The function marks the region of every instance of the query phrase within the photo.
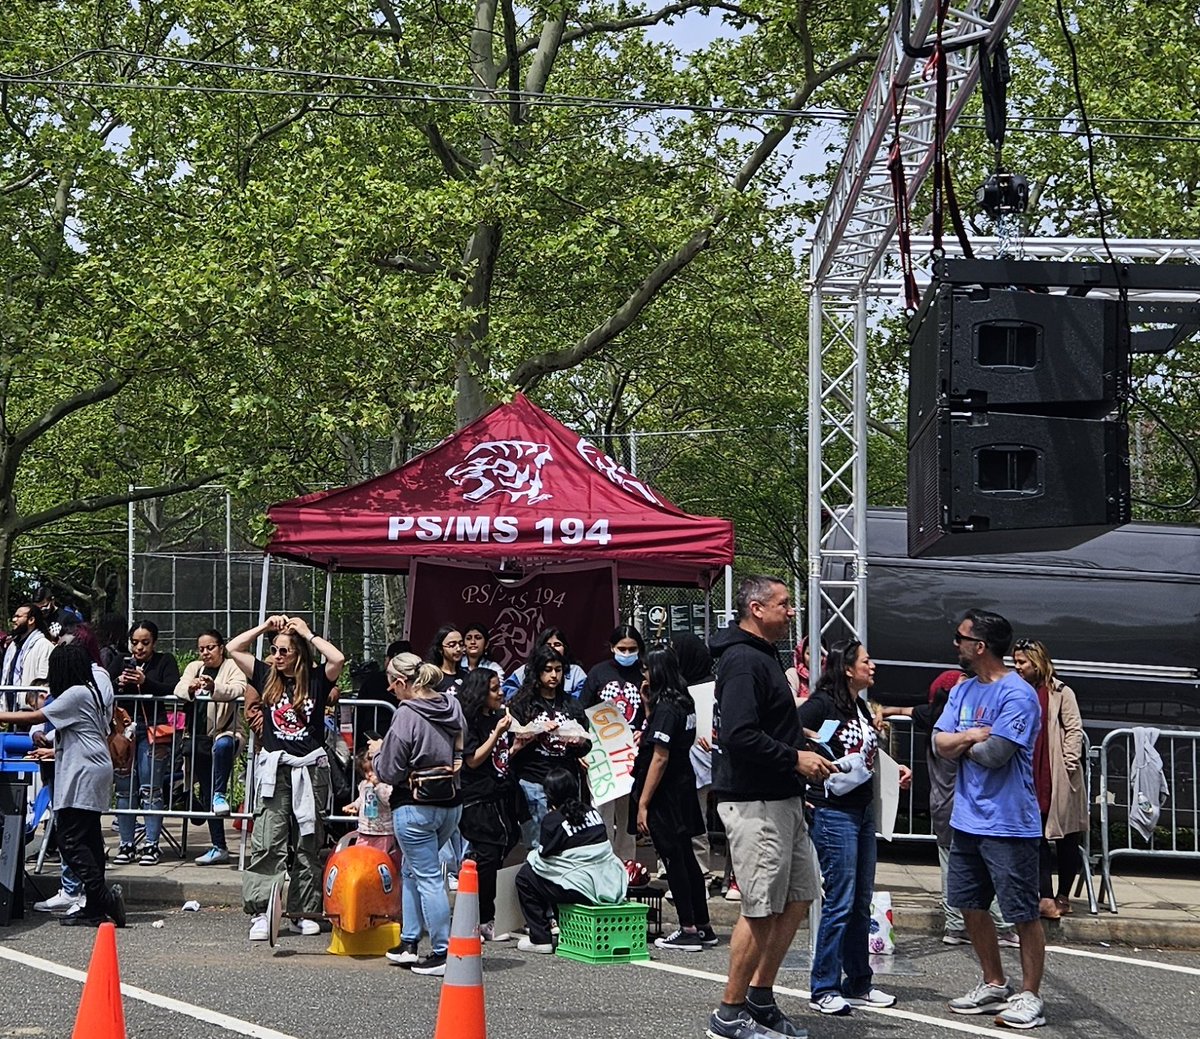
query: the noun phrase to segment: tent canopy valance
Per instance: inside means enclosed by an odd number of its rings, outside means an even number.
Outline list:
[[[518,394],[511,403],[501,405],[399,468],[350,487],[315,493],[274,505],[267,512],[275,530],[266,552],[339,572],[405,573],[414,559],[429,558],[498,566],[504,561],[526,566],[608,560],[615,564],[619,581],[710,587],[723,567],[733,562],[733,526],[727,519],[688,515],[581,437]]]

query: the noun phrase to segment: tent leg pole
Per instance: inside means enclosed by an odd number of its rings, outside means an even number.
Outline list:
[[[705,607],[704,614],[704,639],[706,643],[709,641],[711,633],[711,584],[705,588],[705,596],[704,603]]]
[[[331,609],[333,582],[333,572],[331,568],[326,573],[322,635],[328,641],[330,637]]]
[[[269,575],[271,558],[269,554],[264,554],[260,583],[260,590],[258,620],[259,626],[265,622],[267,615],[267,601],[269,585]],[[263,655],[264,636],[260,635],[256,643],[255,654],[260,660]]]
[[[732,566],[726,564],[725,569],[724,621],[727,626],[732,623],[734,618],[733,599],[733,589]]]

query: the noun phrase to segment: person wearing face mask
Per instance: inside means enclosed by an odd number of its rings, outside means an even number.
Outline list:
[[[589,673],[580,698],[580,705],[585,709],[607,701],[617,709],[636,734],[640,733],[646,721],[642,690],[645,678],[643,665],[644,641],[638,629],[630,625],[620,625],[613,629],[609,640],[611,659],[600,662]],[[601,805],[599,810],[608,825],[615,852],[623,860],[633,859],[636,853],[636,838],[630,834],[630,798],[626,795]]]

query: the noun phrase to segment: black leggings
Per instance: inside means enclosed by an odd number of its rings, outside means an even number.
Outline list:
[[[1057,897],[1069,898],[1073,887],[1081,869],[1080,848],[1080,833],[1071,833],[1055,840],[1058,872],[1058,880]],[[1043,837],[1039,849],[1039,885],[1041,898],[1054,898],[1056,894],[1053,884],[1050,841]]]
[[[707,903],[707,889],[689,837],[669,836],[658,833],[651,825],[651,836],[655,847],[664,864],[668,881],[681,927],[707,927],[710,921]]]
[[[86,904],[83,914],[90,919],[103,919],[112,907],[113,900],[105,881],[105,851],[101,828],[101,815],[97,812],[73,808],[60,808],[55,814],[55,823],[62,860],[82,882],[86,895]]]

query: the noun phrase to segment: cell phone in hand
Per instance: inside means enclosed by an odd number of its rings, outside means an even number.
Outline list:
[[[135,659],[131,656],[126,656],[123,660],[123,670],[134,670],[136,666]]]
[[[382,735],[378,732],[373,730],[369,730],[362,733],[367,741],[378,741],[383,739]]]

